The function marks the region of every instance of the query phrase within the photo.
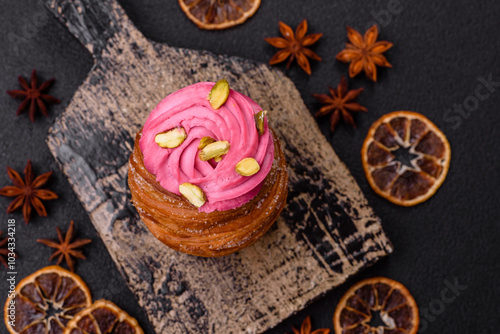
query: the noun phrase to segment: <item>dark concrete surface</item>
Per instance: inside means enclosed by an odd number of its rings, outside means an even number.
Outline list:
[[[319,120],[321,130],[349,168],[382,221],[396,249],[392,255],[357,276],[269,332],[273,334],[291,332],[291,325],[298,326],[307,315],[311,315],[314,328],[332,328],[332,316],[337,302],[350,285],[363,278],[381,275],[400,281],[410,289],[420,307],[421,333],[497,333],[500,326],[500,232],[499,179],[500,153],[499,145],[500,125],[500,38],[500,2],[493,0],[385,1],[264,0],[256,15],[243,25],[224,31],[201,31],[183,15],[176,1],[146,0],[120,0],[122,5],[134,23],[148,38],[174,46],[204,50],[267,62],[276,51],[262,39],[279,35],[278,21],[282,20],[294,28],[304,18],[309,19],[309,33],[323,32],[324,36],[313,49],[324,59],[322,63],[312,62],[312,76],[307,76],[296,64],[286,73],[295,83],[312,113],[320,107],[310,94],[327,93],[327,85],[336,86],[342,74],[347,74],[348,66],[335,61],[335,56],[343,47],[346,40],[346,24],[364,31],[370,22],[378,22],[381,28],[380,38],[396,44],[386,54],[394,68],[379,70],[379,82],[374,84],[361,75],[349,81],[351,88],[365,87],[358,101],[369,109],[369,113],[356,115],[357,131],[341,123],[333,135],[329,131],[327,118]],[[70,220],[75,220],[79,236],[94,240],[85,250],[88,260],[78,262],[76,271],[86,280],[95,298],[108,298],[138,319],[148,334],[153,332],[144,314],[129,291],[66,179],[58,169],[44,141],[51,123],[64,109],[92,66],[92,57],[46,10],[41,2],[24,0],[2,0],[0,6],[0,186],[11,184],[5,172],[7,164],[20,172],[30,158],[38,175],[51,169],[55,172],[48,186],[61,198],[46,202],[49,218],[35,217],[29,225],[25,225],[20,212],[4,214],[10,199],[0,197],[0,230],[6,231],[7,218],[17,219],[18,280],[46,264],[52,250],[36,242],[37,238],[55,238],[55,225],[67,230]],[[425,114],[448,136],[452,149],[452,160],[448,177],[436,195],[426,202],[411,208],[398,207],[378,196],[371,190],[363,173],[359,151],[370,124],[384,114],[397,110],[412,110]],[[49,93],[63,100],[61,104],[50,107],[48,118],[38,116],[32,125],[26,115],[15,117],[18,102],[10,98],[4,91],[18,88],[17,74],[28,78],[33,67],[37,69],[42,80],[54,77],[58,80]],[[7,295],[6,270],[0,270],[0,303]],[[454,296],[444,290],[453,284],[460,285]]]

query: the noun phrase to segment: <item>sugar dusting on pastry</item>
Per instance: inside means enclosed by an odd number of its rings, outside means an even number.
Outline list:
[[[167,191],[180,195],[179,185],[189,183],[200,187],[206,197],[206,203],[197,210],[201,212],[223,211],[237,208],[248,202],[258,194],[266,177],[271,169],[274,157],[274,149],[273,138],[265,118],[263,134],[259,135],[255,122],[255,115],[263,109],[251,99],[233,90],[229,90],[229,97],[219,109],[213,109],[207,98],[214,84],[213,82],[202,82],[184,88],[166,97],[150,114],[143,128],[140,143],[140,148],[144,158],[144,164],[147,170],[156,176],[156,180]],[[203,137],[211,137],[217,142],[227,141],[231,146],[226,153],[208,161],[200,160],[198,144]],[[188,134],[177,147],[172,148],[160,146],[154,139],[158,134],[181,128]],[[242,176],[235,171],[236,164],[246,158],[254,158],[261,169],[251,176]],[[178,138],[172,135],[164,140],[174,141]]]

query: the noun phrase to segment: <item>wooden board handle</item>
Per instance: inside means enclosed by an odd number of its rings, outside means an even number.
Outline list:
[[[121,7],[116,0],[46,0],[45,4],[57,19],[66,26],[71,33],[88,49],[95,58],[99,58],[102,51],[106,45],[109,38],[120,31],[124,21],[128,21],[128,18]]]

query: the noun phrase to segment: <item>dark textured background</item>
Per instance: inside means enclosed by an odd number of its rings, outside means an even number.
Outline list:
[[[337,84],[342,74],[347,74],[348,66],[335,61],[335,55],[342,49],[346,39],[345,25],[349,25],[364,31],[370,22],[378,21],[381,28],[381,38],[396,45],[386,53],[394,68],[379,70],[379,82],[374,84],[361,75],[349,81],[351,88],[364,87],[365,91],[358,99],[370,112],[356,116],[357,131],[341,123],[334,135],[329,132],[327,118],[320,120],[320,127],[342,160],[346,163],[379,216],[395,247],[393,254],[269,332],[276,333],[291,332],[291,325],[298,326],[307,315],[311,315],[314,328],[332,328],[332,317],[336,304],[349,285],[363,278],[381,275],[401,281],[410,289],[421,309],[422,322],[426,333],[497,333],[500,326],[500,236],[499,179],[500,153],[499,145],[500,109],[500,38],[500,4],[497,0],[383,1],[265,0],[254,17],[240,27],[218,32],[201,31],[185,17],[175,0],[120,0],[122,5],[134,23],[148,38],[174,46],[205,50],[267,62],[276,50],[262,39],[279,35],[278,19],[294,27],[304,18],[309,19],[309,33],[323,32],[324,36],[313,49],[324,59],[321,63],[312,62],[313,75],[309,77],[295,65],[286,73],[295,83],[312,113],[320,107],[310,94],[327,92],[327,86]],[[44,142],[47,132],[55,117],[61,114],[92,66],[92,58],[76,40],[50,16],[41,3],[27,0],[1,0],[0,8],[0,187],[11,183],[4,172],[8,164],[20,172],[31,157],[37,174],[51,170],[56,171],[49,185],[61,198],[47,202],[48,218],[35,217],[26,227],[19,212],[6,217],[4,212],[10,200],[0,197],[0,230],[5,230],[8,217],[17,219],[18,279],[46,265],[51,252],[47,247],[36,243],[36,239],[55,237],[55,225],[66,230],[70,220],[75,220],[79,235],[94,240],[85,250],[88,260],[78,262],[77,271],[88,283],[95,298],[109,298],[137,318],[147,333],[153,333],[146,318],[123,281],[70,186],[56,165]],[[377,196],[371,189],[364,176],[359,154],[363,140],[371,123],[382,115],[395,110],[414,110],[428,116],[448,136],[452,149],[452,161],[447,179],[436,195],[426,202],[411,208],[398,207]],[[35,67],[43,80],[55,76],[58,80],[49,93],[63,100],[60,105],[50,106],[50,118],[38,117],[33,125],[26,116],[14,117],[18,102],[11,99],[4,91],[18,88],[17,75],[28,77]],[[442,295],[447,283],[455,281],[466,287],[453,302],[444,303]],[[480,101],[473,97],[481,80],[490,78],[499,84],[492,89],[480,88],[480,92],[490,94]],[[0,270],[0,304],[5,300],[7,289],[5,270]],[[461,114],[452,109],[469,102],[473,110]]]

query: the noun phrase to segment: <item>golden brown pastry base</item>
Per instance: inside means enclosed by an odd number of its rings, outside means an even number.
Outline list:
[[[265,180],[262,188],[257,196],[249,202],[236,209],[219,212],[204,213],[200,212],[183,197],[167,191],[156,181],[156,177],[145,169],[142,152],[139,147],[140,131],[136,136],[134,149],[129,161],[129,168],[128,181],[132,196],[132,200],[140,216],[153,235],[166,245],[176,250],[193,255],[208,257],[214,257],[228,255],[250,245],[260,238],[273,224],[285,206],[288,192],[288,174],[285,158],[278,139],[273,135],[275,150],[275,159],[271,170]]]

